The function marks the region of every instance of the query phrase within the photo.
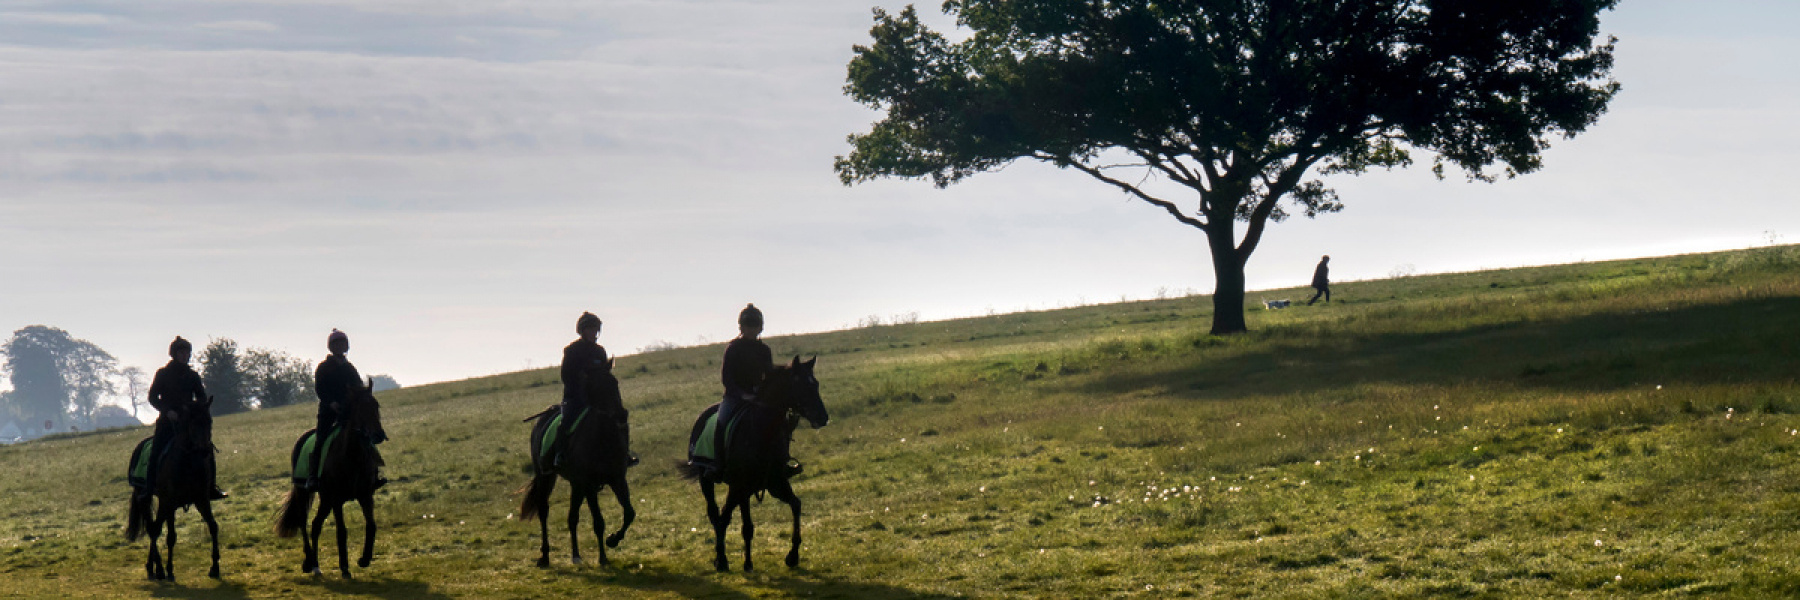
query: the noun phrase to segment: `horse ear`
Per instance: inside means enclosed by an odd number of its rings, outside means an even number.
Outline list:
[[[815,364],[817,360],[817,355],[816,355],[803,363],[810,367]]]
[[[371,375],[367,380],[366,388],[372,391],[373,387],[373,379]]]
[[[607,365],[608,372],[609,371],[613,370],[616,364],[616,358],[609,358]]]
[[[800,359],[799,355],[795,355],[792,361],[789,366],[792,368],[797,368],[800,364]]]

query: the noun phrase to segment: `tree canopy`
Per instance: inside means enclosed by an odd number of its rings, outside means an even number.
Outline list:
[[[46,421],[62,425],[68,416],[83,424],[89,419],[103,396],[113,393],[117,361],[112,355],[88,341],[75,338],[62,329],[34,324],[18,330],[0,349],[6,355],[5,366],[14,390],[7,397],[8,408],[30,426],[36,426]]]
[[[1216,277],[1214,333],[1243,331],[1243,268],[1267,225],[1297,212],[1310,217],[1343,209],[1323,176],[1410,165],[1414,151],[1429,152],[1439,177],[1452,165],[1473,179],[1489,181],[1537,170],[1552,135],[1573,136],[1595,122],[1619,87],[1608,78],[1613,62],[1613,40],[1598,41],[1599,15],[1617,0],[949,0],[942,5],[970,35],[957,43],[923,25],[912,6],[895,15],[876,9],[871,45],[857,46],[848,68],[847,95],[885,114],[867,133],[849,135],[852,152],[836,159],[835,169],[846,186],[882,177],[929,178],[938,187],[1027,158],[1084,173],[1155,207],[1207,235]],[[1142,182],[1151,177],[1180,185],[1187,192],[1159,195]]]

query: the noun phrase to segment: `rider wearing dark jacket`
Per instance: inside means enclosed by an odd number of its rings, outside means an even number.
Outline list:
[[[186,404],[204,402],[206,398],[201,376],[190,367],[192,344],[178,335],[169,347],[170,362],[156,372],[148,392],[148,403],[160,413],[155,424],[147,474],[148,484],[143,491],[149,493],[154,485],[164,453]],[[215,470],[212,495],[217,500],[228,496],[217,487]]]
[[[629,450],[629,434],[628,413],[619,398],[609,396],[594,398],[588,392],[588,379],[611,370],[611,363],[605,348],[596,342],[603,322],[591,312],[585,312],[578,318],[577,327],[579,338],[565,347],[560,370],[560,378],[563,388],[560,424],[553,454],[552,469],[560,463],[575,423],[582,410],[589,408],[612,416],[619,431],[628,466],[635,466],[640,461]]]
[[[340,424],[351,411],[352,404],[357,399],[350,391],[365,385],[358,371],[345,355],[349,348],[347,335],[334,328],[328,338],[328,348],[331,354],[320,363],[315,370],[314,391],[320,401],[311,460],[313,472],[306,482],[306,489],[316,489],[325,442],[332,428]],[[376,476],[376,488],[387,483],[385,478]]]
[[[754,401],[772,367],[772,350],[757,338],[763,330],[763,313],[750,303],[737,317],[741,335],[728,344],[722,361],[721,378],[725,391],[718,409],[714,435],[715,468],[723,465],[726,447],[725,436],[729,424],[744,404]]]

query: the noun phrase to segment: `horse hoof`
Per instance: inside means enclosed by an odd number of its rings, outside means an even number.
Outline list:
[[[209,571],[208,576],[213,579],[218,580],[222,579],[220,571],[216,566]]]
[[[353,580],[353,577],[350,571],[344,569],[342,572],[343,579],[348,580]]]
[[[366,568],[371,564],[372,560],[371,558],[360,558],[357,563],[357,567]]]
[[[541,557],[537,562],[537,567],[542,568],[548,568],[550,565],[550,560],[546,557]]]
[[[792,568],[798,567],[800,561],[798,555],[788,555],[784,561],[787,567]]]
[[[617,535],[606,538],[606,546],[609,548],[617,548],[623,539],[623,535]]]
[[[729,572],[728,563],[722,560],[717,560],[719,561],[715,561],[715,568],[717,572]]]
[[[578,556],[576,557],[572,557],[571,564],[577,566],[583,565],[583,560]]]

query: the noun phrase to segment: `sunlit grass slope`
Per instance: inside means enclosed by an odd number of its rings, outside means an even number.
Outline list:
[[[632,472],[639,519],[609,567],[568,565],[563,485],[552,509],[553,568],[536,569],[537,526],[516,520],[514,490],[526,482],[525,418],[558,398],[554,371],[545,369],[383,393],[392,484],[379,495],[377,561],[354,581],[298,574],[299,542],[272,537],[269,520],[288,485],[285,461],[292,437],[312,423],[311,406],[219,418],[222,482],[235,496],[222,505],[225,581],[204,580],[206,541],[195,514],[183,514],[176,586],[143,582],[144,545],[123,542],[124,457],[146,429],[47,439],[0,450],[0,596],[317,597],[323,593],[385,597],[1103,597],[1124,595],[1258,597],[1670,595],[1764,597],[1799,594],[1800,390],[1800,248],[1787,248],[1339,284],[1334,304],[1250,313],[1251,334],[1209,337],[1209,298],[1184,298],[773,338],[777,355],[815,354],[833,424],[796,434],[795,453],[808,463],[796,486],[805,501],[803,568],[782,568],[788,512],[774,500],[756,507],[758,573],[741,573],[740,537],[730,536],[731,574],[711,572],[709,531],[695,487],[673,476],[693,414],[717,396],[718,345],[620,358],[619,367],[643,465]],[[1302,290],[1276,290],[1254,296],[1304,298]],[[597,556],[592,535],[583,535],[584,555]]]

